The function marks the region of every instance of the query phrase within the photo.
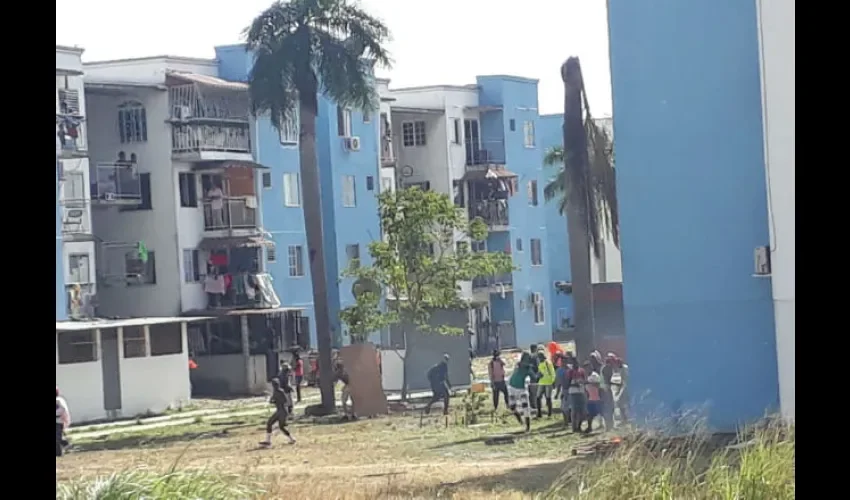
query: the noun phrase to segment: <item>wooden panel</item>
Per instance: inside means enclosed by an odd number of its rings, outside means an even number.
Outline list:
[[[229,186],[229,196],[237,197],[246,196],[252,196],[256,194],[254,179],[254,169],[247,167],[241,167],[231,166],[226,169],[226,174]]]
[[[366,417],[384,414],[388,412],[386,396],[383,391],[377,359],[378,354],[374,346],[370,344],[354,344],[340,348],[340,355],[350,379],[350,390],[355,414],[359,417]]]

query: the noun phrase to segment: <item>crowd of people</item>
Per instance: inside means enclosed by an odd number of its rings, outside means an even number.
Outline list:
[[[519,360],[510,376],[506,375],[506,363],[497,349],[488,364],[488,373],[491,386],[494,410],[498,410],[500,398],[504,398],[505,403],[521,425],[530,430],[532,410],[536,410],[536,418],[542,418],[544,403],[549,417],[553,415],[553,400],[559,401],[565,427],[570,426],[574,432],[592,432],[595,419],[601,417],[605,430],[613,430],[615,410],[619,410],[621,420],[627,423],[629,416],[628,367],[620,357],[610,352],[604,357],[597,351],[593,351],[585,362],[580,362],[573,352],[562,352],[554,341],[549,347],[549,354],[534,345],[520,354]]]

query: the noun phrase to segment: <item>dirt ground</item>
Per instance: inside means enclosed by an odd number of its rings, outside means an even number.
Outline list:
[[[418,413],[339,423],[297,422],[290,428],[299,443],[290,447],[278,432],[272,449],[259,449],[256,443],[264,437],[263,416],[205,423],[201,420],[191,426],[173,427],[147,432],[125,432],[96,440],[75,443],[75,450],[57,461],[56,474],[59,481],[107,474],[124,469],[166,470],[175,465],[180,468],[198,468],[223,474],[239,476],[239,480],[258,482],[266,492],[264,498],[333,499],[414,498],[529,498],[542,491],[573,461],[570,457],[573,446],[583,439],[563,430],[557,416],[536,421],[530,435],[517,434],[513,443],[487,446],[484,441],[495,435],[513,434],[520,426],[505,413],[482,417],[483,423],[468,427],[459,422],[460,411],[449,416],[448,427],[442,415],[421,419]],[[452,404],[458,408],[460,401],[457,397]]]

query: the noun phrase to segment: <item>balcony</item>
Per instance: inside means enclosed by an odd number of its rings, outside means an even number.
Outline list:
[[[60,202],[61,210],[61,232],[65,241],[90,241],[92,237],[91,223],[90,202],[87,200],[80,199],[78,200],[63,200]]]
[[[512,273],[504,273],[504,274],[493,276],[475,278],[472,283],[473,290],[477,291],[481,289],[488,289],[492,293],[500,293],[503,291],[507,292],[512,291],[512,287],[513,283],[512,278]]]
[[[493,165],[506,165],[505,145],[504,141],[498,140],[483,141],[472,139],[465,144],[466,160],[466,166],[479,166],[483,167]]]
[[[56,154],[59,159],[66,159],[83,158],[87,156],[87,144],[85,138],[85,127],[80,118],[66,115],[56,114]]]
[[[497,199],[493,200],[478,200],[471,203],[469,209],[469,214],[470,218],[480,217],[487,224],[490,229],[495,231],[502,230],[506,230],[510,224],[508,206],[508,201],[505,199]]]
[[[270,309],[280,307],[281,303],[272,285],[271,277],[268,273],[248,272],[235,272],[227,275],[228,280],[223,276],[218,277],[210,275],[204,277],[204,290],[207,295],[206,311],[223,311],[246,309]],[[223,288],[224,294],[220,293]]]
[[[69,318],[76,319],[80,319],[91,318],[95,316],[96,299],[95,290],[95,285],[90,283],[75,283],[66,285],[67,300],[66,301],[66,312]]]
[[[92,203],[110,205],[139,205],[142,201],[141,183],[136,164],[129,162],[116,162],[114,163],[98,163],[95,167],[95,180],[91,185],[91,191]]]
[[[213,208],[214,201],[208,200],[203,202],[204,226],[205,231],[253,232],[257,230],[256,197],[247,197],[237,198],[227,197],[222,200],[221,208]]]
[[[191,161],[241,160],[252,161],[250,133],[249,127],[247,123],[240,125],[210,125],[204,124],[182,125],[172,125],[172,153],[175,158]]]

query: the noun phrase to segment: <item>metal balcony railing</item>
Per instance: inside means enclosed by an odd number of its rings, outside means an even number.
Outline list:
[[[198,153],[207,151],[218,152],[243,153],[251,154],[250,132],[248,124],[232,125],[209,125],[205,124],[179,125],[174,124],[172,128],[172,153]]]
[[[505,143],[501,140],[487,140],[483,141],[473,140],[467,140],[465,145],[466,157],[466,166],[502,165],[506,165]]]
[[[488,226],[505,226],[509,225],[509,216],[507,200],[478,200],[471,203],[469,209],[470,218],[481,217]]]
[[[95,168],[95,181],[91,183],[91,195],[93,200],[123,202],[140,202],[142,198],[141,193],[141,184],[135,163],[125,162],[117,162],[113,163],[98,163]]]
[[[69,199],[60,201],[61,219],[61,233],[66,236],[83,235],[91,234],[91,222],[90,201],[82,199]]]
[[[503,285],[508,286],[513,284],[512,277],[512,273],[506,273],[498,275],[485,277],[480,277],[473,279],[472,285],[473,289],[484,288],[488,288],[494,286]]]
[[[207,231],[213,231],[231,229],[252,229],[257,228],[256,213],[256,207],[250,205],[248,198],[223,198],[219,208],[213,206],[219,204],[212,200],[205,200],[203,203],[204,221],[204,229]]]

